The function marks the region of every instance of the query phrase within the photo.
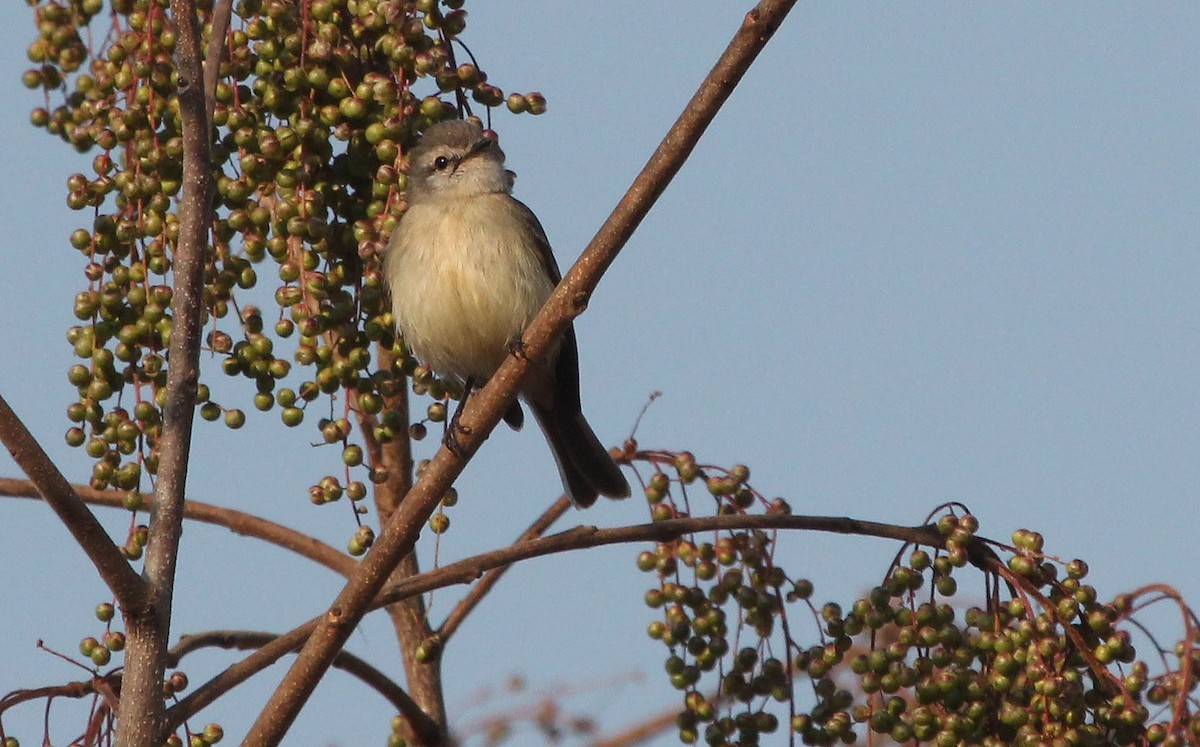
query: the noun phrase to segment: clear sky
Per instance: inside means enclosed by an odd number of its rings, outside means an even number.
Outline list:
[[[637,434],[644,446],[691,450],[704,462],[749,464],[756,488],[788,499],[796,511],[914,524],[947,499],[970,504],[988,537],[1006,538],[1018,526],[1041,530],[1051,553],[1089,560],[1095,584],[1106,596],[1159,580],[1200,601],[1200,546],[1195,541],[1200,455],[1200,207],[1200,6],[1193,3],[802,3],[796,8],[609,273],[579,323],[585,411],[604,441],[623,440],[650,391],[662,390]],[[523,2],[471,4],[467,40],[492,81],[509,91],[541,90],[550,102],[546,115],[495,118],[522,199],[538,213],[564,267],[578,255],[728,41],[748,3]],[[612,730],[676,702],[662,672],[663,648],[643,634],[652,614],[640,601],[648,580],[634,569],[635,546],[540,560],[516,569],[462,629],[446,654],[447,702],[462,726],[491,711],[473,704],[482,688],[501,689],[509,675],[523,675],[532,690],[592,687],[563,704]],[[65,178],[88,163],[26,122],[39,97],[18,83],[33,30],[28,9],[15,2],[0,11],[0,118],[9,137],[0,204],[9,272],[0,275],[0,390],[74,480],[87,480],[87,458],[63,445],[72,296],[84,286],[82,261],[66,239],[83,218],[65,208]],[[65,653],[101,629],[90,610],[109,596],[48,509],[30,501],[0,505],[1,691],[78,679],[84,674],[33,648],[38,637]],[[252,413],[242,432],[200,422],[188,495],[276,518],[342,546],[353,531],[344,507],[312,508],[305,487],[338,465],[336,451],[309,449],[315,430],[279,432],[276,414],[256,417],[245,391],[223,399]],[[329,573],[220,530],[193,526],[185,535],[174,633],[240,627],[281,631],[321,610],[339,586]],[[439,557],[451,560],[508,543],[557,495],[558,479],[540,435],[499,430],[467,470]],[[786,566],[817,581],[817,596],[846,602],[881,578],[896,547],[881,541],[794,535],[781,539]],[[337,675],[319,689],[286,744],[383,744],[390,712],[377,696]],[[212,711],[231,736],[241,734],[283,670],[277,667]],[[400,676],[387,623],[370,619],[349,647]],[[562,525],[640,523],[646,512],[637,500],[570,514]],[[36,744],[42,708],[25,705],[5,719],[7,729]],[[185,662],[195,684],[233,658],[213,653]],[[126,518],[112,511],[102,516],[113,535],[124,536]],[[69,718],[53,732],[56,745],[76,736]],[[458,590],[437,594],[434,610],[447,612]]]

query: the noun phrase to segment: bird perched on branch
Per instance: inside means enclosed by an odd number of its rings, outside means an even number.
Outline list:
[[[511,196],[512,174],[505,169],[505,157],[497,142],[473,122],[457,120],[432,125],[410,154],[406,210],[392,236],[383,263],[397,329],[414,356],[436,373],[464,383],[464,400],[473,386],[485,384],[512,350],[519,348],[521,335],[562,278],[541,224],[530,209]],[[580,401],[578,350],[573,325],[543,359],[535,362],[520,392],[546,437],[557,464],[565,491],[578,508],[589,507],[599,495],[621,499],[631,494],[628,483],[583,416]],[[504,420],[518,430],[524,421],[520,405],[515,402]]]

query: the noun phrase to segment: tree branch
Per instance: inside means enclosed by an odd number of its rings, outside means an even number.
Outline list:
[[[484,575],[456,605],[447,616],[434,635],[443,647],[454,634],[468,615],[491,590],[511,566],[500,566]],[[563,495],[553,504],[524,532],[520,535],[514,544],[519,544],[542,536],[571,506],[570,499]]]
[[[117,728],[118,747],[157,747],[162,744],[164,707],[162,696],[162,681],[170,624],[176,566],[183,519],[183,508],[199,373],[204,255],[207,248],[214,180],[210,163],[211,140],[202,66],[200,24],[194,0],[171,0],[170,9],[177,36],[176,53],[177,90],[183,142],[182,197],[179,206],[180,232],[172,254],[173,294],[171,303],[172,325],[168,351],[168,368],[156,489],[150,515],[150,534],[144,557],[143,576],[149,586],[147,603],[136,608],[123,607],[127,638],[121,712]]]
[[[437,733],[439,727],[403,689],[386,675],[366,661],[342,650],[331,665],[348,673],[378,692],[393,705],[411,723],[420,724],[418,731]],[[231,650],[257,649],[278,639],[279,635],[267,632],[238,630],[215,630],[183,636],[170,650],[168,666],[175,667],[184,656],[201,648],[215,647]]]
[[[5,400],[0,395],[0,438],[14,460],[30,479],[21,482],[28,486],[32,495],[40,495],[51,507],[85,553],[104,581],[122,606],[140,606],[144,601],[147,586],[134,570],[81,498],[57,468]]]
[[[227,33],[230,25],[232,10],[232,0],[218,0],[210,16],[210,35],[203,65],[203,74],[205,101],[206,127],[211,128],[215,107],[215,92],[218,80],[220,67],[226,48]]]
[[[233,509],[188,499],[184,502],[183,511],[186,519],[224,527],[237,534],[258,539],[287,550],[320,564],[343,576],[349,576],[357,564],[355,560],[320,540],[264,518]],[[86,485],[70,484],[71,488],[83,503],[113,508],[124,509],[126,493],[112,490],[97,490]],[[30,481],[0,477],[0,496],[27,498],[38,498],[39,494]],[[146,511],[147,507],[143,506],[139,511]],[[144,496],[152,501],[153,496]]]
[[[920,545],[943,547],[945,539],[934,524],[910,527],[839,517],[778,515],[726,515],[722,516],[675,519],[652,523],[604,529],[593,526],[579,526],[556,534],[473,556],[387,586],[373,602],[373,608],[416,594],[460,583],[470,583],[487,571],[536,557],[608,545],[647,541],[666,542],[694,533],[748,529],[804,530],[892,539]],[[967,549],[972,563],[984,570],[993,570],[994,554],[987,548],[987,539],[975,538]]]
[[[443,446],[383,529],[376,544],[330,607],[250,730],[244,744],[253,746],[278,744],[395,567],[412,550],[423,526],[470,457],[492,430],[516,394],[532,360],[542,358],[583,306],[604,272],[684,162],[711,121],[796,0],[763,0],[746,16],[740,29],[630,188],[522,337],[527,356],[509,356],[479,395],[469,403],[462,414],[458,455]]]
[[[440,657],[423,656],[420,651],[431,634],[423,597],[415,596],[385,608],[394,628],[406,675],[406,682],[410,695],[421,707],[427,718],[419,722],[408,721],[405,737],[408,741],[424,744],[434,744],[445,741],[448,733]],[[383,444],[373,437],[374,417],[360,413],[361,428],[371,467],[386,470],[387,480],[373,484],[373,495],[381,526],[385,525],[411,487],[413,470],[411,442],[408,438],[396,438]],[[395,392],[385,397],[385,407],[406,424],[411,421],[407,386],[398,386]],[[391,575],[393,581],[417,575],[420,571],[416,552],[410,552],[396,566]],[[395,360],[390,348],[378,345],[380,370],[392,370]],[[437,730],[429,731],[428,724],[437,724]]]
[[[230,666],[169,708],[165,715],[166,729],[173,730],[224,694],[260,671],[272,665],[289,652],[297,651],[311,634],[319,618],[315,618],[279,636],[242,660]]]
[[[841,517],[774,515],[732,515],[679,519],[607,529],[583,525],[548,537],[521,542],[508,547],[474,556],[389,585],[371,604],[372,610],[436,589],[459,583],[470,583],[487,571],[508,566],[526,559],[605,545],[650,541],[669,541],[692,533],[749,529],[807,530],[890,539],[928,546],[944,547],[945,539],[933,524],[909,527]],[[171,708],[167,716],[169,726],[174,727],[231,689],[293,650],[311,634],[325,618],[319,615],[263,646],[245,659],[232,665]],[[998,573],[1006,570],[989,546],[990,540],[973,536],[967,548],[971,563],[982,570]]]

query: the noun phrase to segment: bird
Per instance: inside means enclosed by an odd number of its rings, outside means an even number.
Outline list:
[[[511,195],[515,176],[505,168],[505,156],[495,138],[474,121],[448,120],[430,126],[409,153],[405,210],[391,236],[382,263],[396,329],[413,356],[438,375],[464,385],[464,400],[473,387],[487,382],[508,355],[520,352],[520,337],[562,278],[543,228],[532,210]],[[629,483],[582,413],[579,360],[575,331],[571,324],[543,359],[535,362],[519,393],[542,430],[557,465],[564,491],[577,508],[591,507],[600,495],[617,499],[630,496]],[[516,401],[503,418],[517,431],[525,418]],[[446,436],[453,438],[453,418]]]

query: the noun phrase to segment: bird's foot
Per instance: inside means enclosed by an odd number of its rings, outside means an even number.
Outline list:
[[[510,354],[522,360],[528,360],[525,343],[519,335],[509,339],[506,346]]]

